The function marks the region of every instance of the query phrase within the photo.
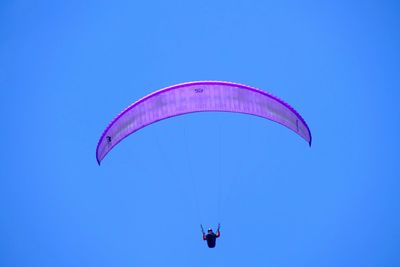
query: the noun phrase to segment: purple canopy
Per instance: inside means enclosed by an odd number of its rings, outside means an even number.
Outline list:
[[[299,113],[286,103],[278,98],[258,89],[244,85],[229,82],[215,81],[198,81],[179,84],[162,89],[152,93],[140,99],[132,104],[118,115],[108,126],[103,133],[98,143],[96,153],[96,157],[99,164],[112,148],[127,136],[152,123],[171,117],[189,113],[210,111],[231,112],[243,113],[257,116],[271,120],[281,124],[287,127],[299,135],[311,145],[311,133],[306,123]]]

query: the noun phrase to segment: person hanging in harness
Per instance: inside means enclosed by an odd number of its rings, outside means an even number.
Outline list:
[[[201,224],[201,229],[203,237],[203,240],[207,241],[207,244],[209,248],[214,248],[216,245],[216,238],[219,238],[220,236],[220,224],[218,224],[217,232],[215,234],[212,229],[213,228],[209,228],[206,235],[206,233],[205,233],[202,225]]]

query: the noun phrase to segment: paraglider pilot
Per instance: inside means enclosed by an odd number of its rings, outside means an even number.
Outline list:
[[[203,240],[207,241],[207,244],[209,248],[214,248],[216,245],[216,238],[219,238],[220,236],[220,224],[218,224],[217,232],[215,234],[211,228],[208,229],[207,234],[205,233],[202,225],[201,224],[201,228],[203,236]]]

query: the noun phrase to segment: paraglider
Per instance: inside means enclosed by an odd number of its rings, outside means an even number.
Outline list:
[[[207,244],[209,248],[214,248],[216,245],[216,239],[220,237],[220,224],[218,224],[217,230],[215,234],[212,229],[213,228],[209,228],[206,235],[206,233],[205,233],[202,225],[200,225],[201,227],[202,234],[204,242],[205,241],[207,241]]]
[[[252,115],[276,122],[286,127],[294,132],[303,139],[311,146],[312,138],[310,130],[305,121],[299,113],[288,104],[280,99],[264,91],[249,86],[236,83],[220,81],[198,81],[196,82],[189,82],[170,86],[154,92],[138,100],[129,106],[124,110],[110,123],[101,136],[98,142],[96,152],[96,158],[99,165],[109,152],[119,143],[128,136],[144,127],[161,120],[176,116],[197,112],[232,112]],[[220,237],[220,224],[215,234],[210,227],[206,235],[201,225],[203,240],[207,241],[208,247],[214,248],[216,244],[216,239]]]

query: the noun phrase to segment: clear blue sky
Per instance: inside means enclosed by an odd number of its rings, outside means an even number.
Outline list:
[[[400,7],[397,1],[172,1],[2,1],[0,5],[0,79],[2,124],[0,134],[0,266],[250,266],[400,266],[400,205],[399,158],[400,16]],[[152,125],[129,137],[111,152],[100,167],[96,164],[95,149],[100,135],[111,119],[135,100],[162,87],[194,80],[225,80],[258,87],[282,98],[299,111],[309,124],[314,138],[312,147],[284,127],[256,117],[234,114],[199,113],[174,118]],[[201,239],[199,223],[214,227],[220,220],[223,234],[214,250],[208,249]]]

